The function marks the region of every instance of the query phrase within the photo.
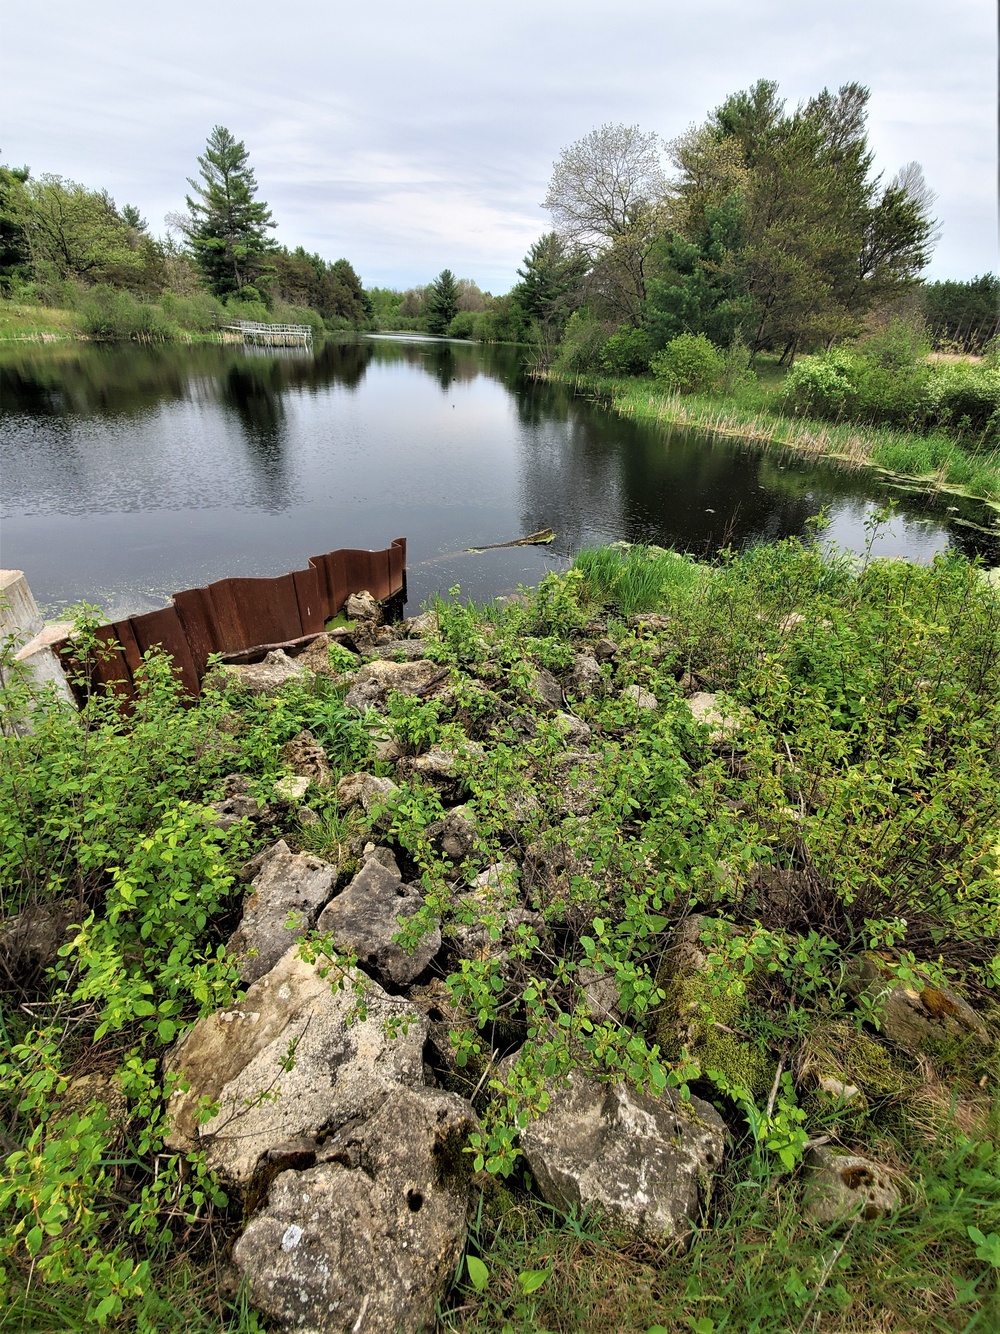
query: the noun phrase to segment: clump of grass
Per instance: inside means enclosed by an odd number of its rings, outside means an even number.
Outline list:
[[[595,600],[605,604],[613,604],[624,615],[653,610],[681,596],[689,596],[707,576],[706,568],[675,552],[657,546],[635,545],[583,549],[576,557],[574,567],[582,572],[589,593]]]

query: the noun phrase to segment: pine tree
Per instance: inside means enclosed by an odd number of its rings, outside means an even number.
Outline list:
[[[266,255],[273,245],[267,234],[275,225],[266,202],[256,199],[257,185],[244,143],[236,140],[227,128],[217,125],[208,140],[205,154],[198,158],[201,182],[188,178],[194,194],[186,198],[189,215],[187,234],[195,257],[213,291],[222,297],[235,293],[250,300],[259,296],[259,287],[267,275]]]
[[[431,334],[445,335],[457,311],[459,292],[455,277],[450,269],[446,269],[429,285],[427,294],[428,330]]]

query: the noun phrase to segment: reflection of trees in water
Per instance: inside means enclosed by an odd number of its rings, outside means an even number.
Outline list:
[[[222,404],[238,417],[248,448],[248,456],[258,480],[263,506],[273,512],[286,508],[289,502],[289,489],[285,456],[285,415],[282,393],[281,375],[272,361],[250,362],[231,367],[220,386]]]
[[[521,401],[522,521],[526,531],[550,525],[557,533],[556,550],[569,555],[581,545],[620,536],[630,541],[655,543],[707,556],[726,544],[741,547],[803,533],[807,522],[824,507],[854,497],[867,502],[873,491],[871,475],[780,461],[782,457],[694,432],[645,427],[578,401],[574,404],[540,386]],[[926,507],[911,498],[900,504],[900,515],[913,519],[926,515]],[[974,545],[970,529],[955,529],[953,542],[966,550]]]

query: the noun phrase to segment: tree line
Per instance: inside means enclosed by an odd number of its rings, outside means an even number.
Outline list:
[[[868,89],[856,83],[821,92],[790,110],[770,80],[727,98],[706,120],[669,141],[635,126],[605,124],[561,151],[544,198],[554,226],[528,249],[511,292],[495,297],[445,268],[432,282],[405,290],[363,286],[351,263],[276,245],[272,212],[260,197],[247,149],[223,125],[214,127],[168,239],[154,239],[137,209],[71,181],[0,165],[0,292],[69,305],[81,290],[108,314],[117,298],[156,304],[190,328],[217,322],[220,311],[256,318],[301,318],[332,328],[414,329],[437,335],[533,344],[539,362],[573,370],[638,371],[679,334],[702,335],[722,349],[738,342],[752,353],[770,350],[790,365],[797,352],[828,348],[895,314],[925,319],[936,344],[952,351],[979,351],[997,334],[1000,280],[989,274],[966,283],[921,283],[937,234],[931,193],[916,162],[907,164],[887,180],[875,172],[867,134]]]

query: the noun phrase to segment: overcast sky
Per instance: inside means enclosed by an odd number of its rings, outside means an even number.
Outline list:
[[[997,268],[997,0],[541,0],[269,0],[170,0],[151,7],[132,0],[0,0],[0,160],[107,188],[119,203],[135,203],[160,234],[166,212],[182,208],[186,182],[214,124],[222,123],[245,142],[283,243],[350,259],[366,284],[404,286],[427,281],[446,266],[496,292],[508,290],[527,247],[549,226],[540,204],[558,151],[605,121],[635,124],[669,138],[706,116],[726,95],[763,77],[775,79],[790,102],[854,79],[871,87],[869,139],[887,176],[914,158],[925,168],[943,230],[928,276],[963,278]]]

